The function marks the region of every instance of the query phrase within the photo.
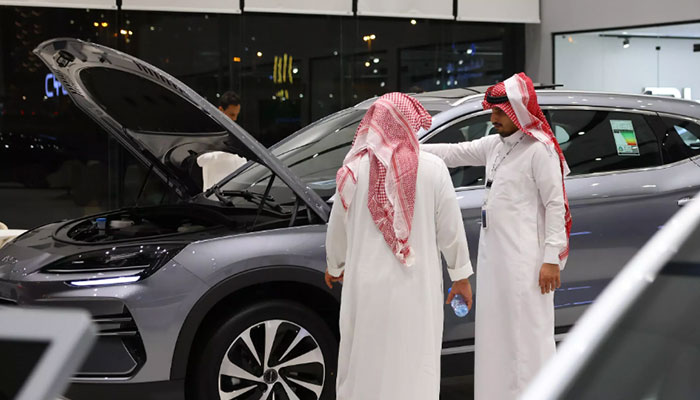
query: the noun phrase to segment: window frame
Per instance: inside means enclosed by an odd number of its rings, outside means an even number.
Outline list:
[[[661,131],[659,131],[659,138],[661,141],[662,137],[660,136],[664,135],[669,127],[664,119],[667,118],[687,121],[695,124],[700,127],[700,118],[691,117],[683,115],[670,113],[666,112],[658,112],[656,113],[659,118],[659,122]],[[700,154],[692,155],[691,153],[689,156],[683,159],[669,163],[668,165],[689,161],[694,162],[700,159]],[[683,141],[679,134],[679,140]]]
[[[541,109],[546,113],[549,110],[590,111],[597,111],[618,112],[643,115],[647,119],[648,117],[655,118],[662,116],[667,116],[672,118],[687,119],[699,125],[700,125],[700,120],[690,117],[667,113],[662,113],[650,110],[643,110],[604,106],[593,106],[589,105],[585,106],[559,105],[541,105]],[[664,163],[664,158],[661,149],[658,130],[650,121],[646,121],[657,140],[657,150],[662,161],[662,165],[629,169],[589,173],[564,177],[567,180],[631,173],[636,173],[642,171],[665,169],[684,162],[691,162],[695,158],[700,159],[700,156],[691,157],[668,164]],[[492,110],[478,110],[465,115],[459,116],[443,124],[420,138],[420,143],[425,143],[433,137],[446,129],[460,122],[486,114],[490,114]],[[459,192],[471,190],[483,189],[483,186],[462,186],[455,187],[455,191]],[[548,114],[546,114],[547,120],[549,124]]]

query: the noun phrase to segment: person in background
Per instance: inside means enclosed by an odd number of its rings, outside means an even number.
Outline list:
[[[226,91],[220,98],[219,105],[218,109],[228,116],[232,121],[236,122],[240,113],[241,109],[241,103],[240,98],[236,92],[230,91]]]

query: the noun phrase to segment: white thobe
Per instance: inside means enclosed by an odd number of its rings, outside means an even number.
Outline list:
[[[555,354],[553,293],[542,295],[539,285],[539,274],[543,263],[557,264],[563,267],[558,255],[566,248],[565,211],[560,163],[557,152],[519,131],[506,138],[496,135],[469,142],[454,144],[423,145],[421,149],[437,155],[445,161],[448,167],[467,166],[486,166],[486,179],[494,183],[485,193],[486,227],[481,229],[476,277],[475,376],[475,400],[512,400],[518,397],[548,359]],[[498,166],[492,175],[494,163]]]
[[[414,264],[409,267],[400,263],[387,244],[373,221],[367,205],[369,172],[369,158],[365,155],[360,162],[357,185],[349,209],[345,212],[337,193],[328,226],[326,245],[328,270],[331,275],[338,276],[344,271],[340,313],[340,341],[336,400],[438,400],[440,387],[440,363],[444,306],[441,252],[447,262],[449,276],[454,281],[467,278],[473,273],[461,214],[447,168],[441,160],[433,155],[421,152],[419,158],[414,213],[411,232],[408,242],[415,256]]]

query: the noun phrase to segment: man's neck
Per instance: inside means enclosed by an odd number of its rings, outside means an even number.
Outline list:
[[[499,132],[499,135],[503,138],[509,137],[516,133],[518,131],[516,130],[508,133],[505,133]]]

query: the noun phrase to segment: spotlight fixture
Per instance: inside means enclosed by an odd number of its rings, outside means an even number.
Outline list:
[[[623,48],[625,48],[625,49],[630,47],[630,42],[628,38],[625,38],[623,41]]]

